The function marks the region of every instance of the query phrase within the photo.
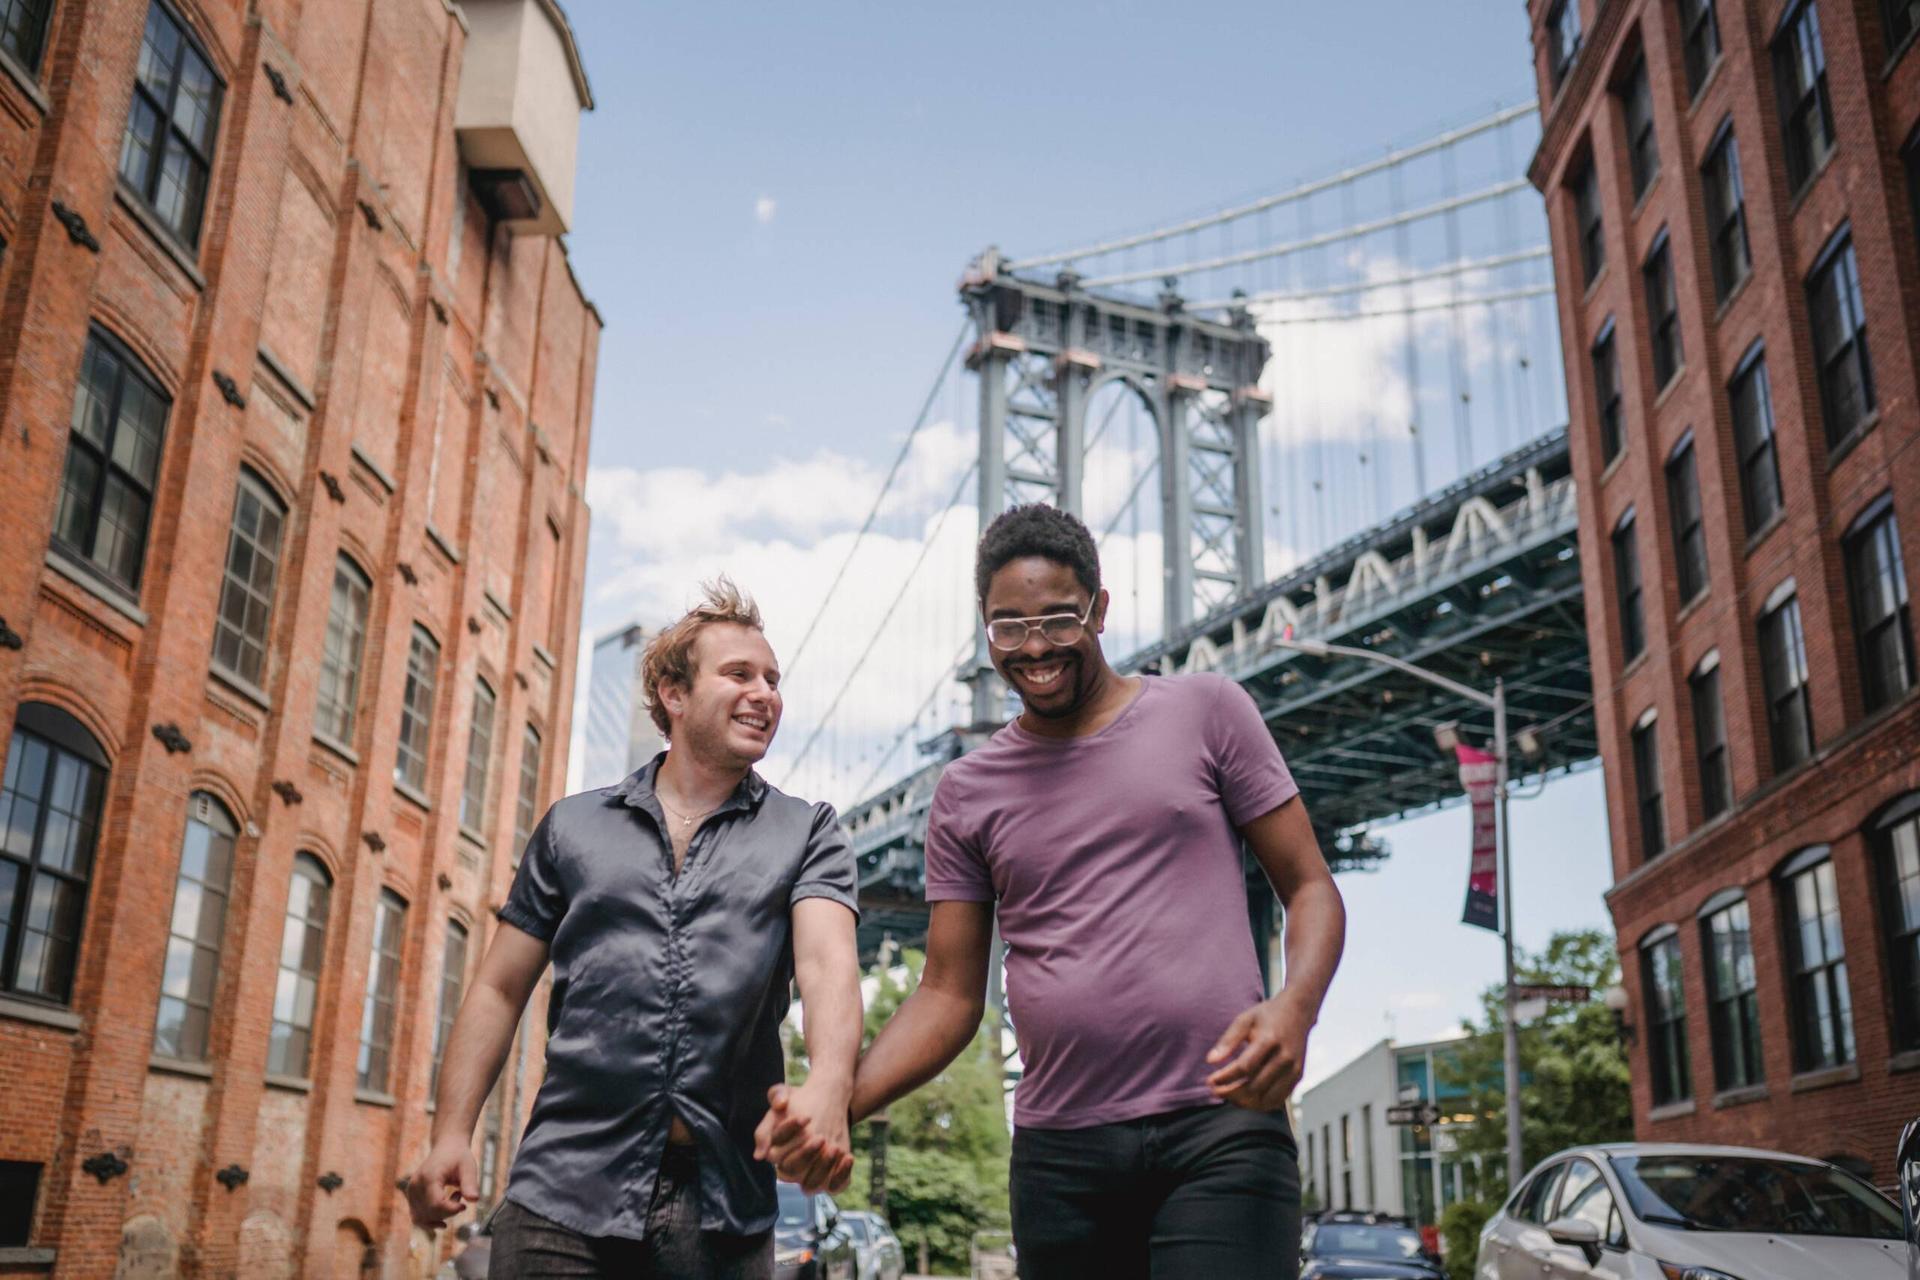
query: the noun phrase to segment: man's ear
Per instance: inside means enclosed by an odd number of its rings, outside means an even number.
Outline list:
[[[658,686],[658,695],[660,704],[667,713],[670,719],[676,719],[685,715],[686,687],[677,679],[663,679]]]
[[[1092,628],[1096,634],[1103,634],[1110,603],[1110,592],[1102,587],[1097,594],[1093,614]]]

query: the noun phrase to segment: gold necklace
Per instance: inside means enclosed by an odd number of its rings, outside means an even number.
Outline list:
[[[691,826],[700,819],[713,813],[720,805],[716,805],[698,814],[689,815],[666,801],[662,792],[656,790],[655,794],[664,809],[670,814],[678,818],[683,829]]]

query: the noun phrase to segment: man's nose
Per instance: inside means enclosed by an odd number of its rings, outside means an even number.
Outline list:
[[[1018,650],[1022,655],[1033,658],[1043,657],[1054,647],[1044,634],[1040,627],[1030,626]]]

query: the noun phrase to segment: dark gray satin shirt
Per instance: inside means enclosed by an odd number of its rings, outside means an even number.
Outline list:
[[[739,1234],[765,1232],[776,1218],[775,1175],[770,1165],[752,1160],[753,1132],[767,1108],[766,1091],[785,1077],[779,1024],[790,1004],[792,904],[807,897],[827,898],[856,911],[856,863],[831,807],[791,798],[750,773],[730,799],[700,823],[677,878],[653,781],[664,754],[617,786],[567,797],[554,805],[531,838],[500,919],[549,943],[554,980],[549,1004],[546,1073],[511,1172],[508,1200],[590,1237],[641,1239],[672,1118],[677,1113],[697,1139],[703,1229]]]

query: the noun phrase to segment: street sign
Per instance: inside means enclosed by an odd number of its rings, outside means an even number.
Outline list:
[[[1401,1104],[1390,1106],[1386,1112],[1386,1122],[1391,1125],[1434,1125],[1440,1118],[1440,1109],[1436,1104],[1429,1102]]]
[[[1529,999],[1556,1002],[1584,1003],[1590,1000],[1592,994],[1589,987],[1574,985],[1547,985],[1515,984],[1513,990],[1516,1001]]]

